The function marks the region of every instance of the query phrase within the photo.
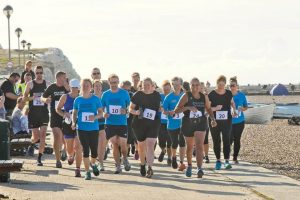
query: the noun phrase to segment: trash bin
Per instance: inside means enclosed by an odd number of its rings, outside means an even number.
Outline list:
[[[0,119],[0,160],[10,160],[10,144],[9,121],[2,119]],[[10,173],[6,172],[8,173],[0,173],[0,182],[8,182],[10,178]]]

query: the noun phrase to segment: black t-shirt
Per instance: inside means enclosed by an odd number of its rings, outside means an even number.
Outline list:
[[[4,95],[3,94],[2,90],[0,88],[0,96]]]
[[[24,83],[25,82],[24,77],[26,73],[30,72],[31,73],[32,79],[33,81],[35,78],[35,74],[32,70],[28,71],[26,71],[26,70],[22,72],[21,77],[21,83]]]
[[[8,80],[10,79],[6,79],[2,84],[1,86],[1,90],[2,90],[5,96],[5,101],[4,105],[7,110],[11,110],[15,108],[17,101],[18,100],[15,100],[11,99],[6,96],[6,93],[12,93],[16,95],[15,88],[13,84]]]
[[[58,104],[59,100],[61,96],[68,93],[68,92],[64,86],[59,87],[59,86],[56,85],[56,83],[54,83],[50,85],[43,94],[43,97],[46,98],[50,97],[51,95],[52,100],[50,106],[51,114],[56,113],[55,109]]]
[[[133,94],[137,92],[139,90],[136,90],[132,85],[130,90]]]
[[[222,95],[219,94],[214,90],[209,93],[208,97],[211,103],[211,107],[215,107],[219,105],[222,105],[222,107],[221,111],[228,111],[228,119],[230,119],[232,118],[231,113],[231,101],[233,97],[232,92],[229,90],[225,90],[225,93]],[[215,111],[214,113],[216,118],[217,118],[216,113]]]
[[[196,107],[198,111],[201,111],[202,116],[204,116],[205,110],[205,106],[206,102],[205,95],[201,93],[198,94],[200,94],[200,98],[198,99],[195,98],[191,92],[186,92],[186,94],[188,97],[188,102],[184,105],[185,107],[188,106],[192,106]],[[188,110],[184,112],[184,117],[189,118],[190,116],[190,110]]]
[[[156,114],[155,119],[160,119],[159,111],[161,102],[161,98],[160,94],[156,91],[150,94],[146,94],[142,91],[138,91],[132,96],[131,101],[132,103],[136,105],[136,110],[140,109],[140,107],[143,111],[146,109],[150,109],[156,111]]]

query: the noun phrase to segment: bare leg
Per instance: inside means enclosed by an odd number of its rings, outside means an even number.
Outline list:
[[[146,151],[146,141],[142,141],[144,142],[138,142],[138,149],[140,160],[141,165],[145,165]]]
[[[192,166],[192,158],[193,150],[194,142],[194,138],[192,137],[185,137],[186,143],[186,153],[188,165]]]
[[[74,142],[74,148],[76,155],[75,153],[76,159],[76,168],[80,168],[82,161],[82,148],[79,140],[78,137],[75,137]]]
[[[52,128],[53,136],[54,136],[54,140],[53,144],[55,155],[57,161],[60,161],[61,157],[60,152],[62,144],[62,134],[63,136],[61,129],[57,127],[53,127],[55,128]]]
[[[106,147],[107,143],[105,130],[101,130],[99,133],[98,154],[98,159],[100,164],[103,164],[104,157],[106,149]]]
[[[146,141],[146,145],[147,153],[146,151],[147,163],[150,168],[151,167],[153,166],[154,158],[154,147],[157,139],[155,138],[147,138]]]
[[[200,168],[202,167],[203,159],[204,142],[205,136],[205,132],[197,131],[196,131],[194,135],[196,151],[196,155],[197,167]]]

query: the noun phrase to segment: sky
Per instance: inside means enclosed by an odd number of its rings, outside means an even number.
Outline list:
[[[122,80],[130,79],[130,75],[136,71],[140,72],[142,78],[150,77],[159,84],[166,79],[170,79],[174,76],[180,76],[187,81],[194,77],[198,77],[202,82],[210,81],[213,85],[217,77],[222,74],[228,77],[237,76],[240,84],[289,83],[300,83],[300,2],[295,0],[152,0],[47,0],[0,0],[0,8],[10,5],[15,9],[11,18],[12,36],[12,48],[17,48],[17,38],[14,33],[15,28],[19,27],[23,29],[22,39],[32,42],[32,48],[56,47],[62,49],[82,78],[89,77],[92,67],[99,67],[105,80],[111,72],[118,74]],[[3,13],[0,17],[0,44],[7,49],[7,21]]]

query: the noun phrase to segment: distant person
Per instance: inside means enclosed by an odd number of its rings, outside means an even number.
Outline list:
[[[19,97],[16,92],[15,87],[20,78],[20,76],[19,74],[14,72],[9,77],[9,78],[4,81],[1,86],[1,90],[3,91],[5,98],[5,100],[4,105],[7,112],[6,116],[11,116],[14,109],[17,103],[17,100]]]
[[[191,90],[190,87],[190,86],[189,82],[185,81],[184,80],[182,88],[184,92],[187,92]]]
[[[96,80],[102,80],[102,87],[102,92],[104,92],[110,89],[110,88],[109,84],[107,80],[103,80],[101,78],[101,73],[99,68],[96,67],[92,69],[91,77],[93,81]]]
[[[5,100],[5,98],[4,94],[0,88],[0,117],[1,119],[5,119],[6,117],[6,112],[4,104]]]
[[[131,76],[133,85],[132,85],[130,90],[131,90],[132,93],[134,93],[138,91],[138,87],[140,80],[140,74],[138,72],[134,72]]]
[[[18,85],[18,94],[22,96],[23,96],[25,92],[26,84],[32,80],[32,74],[29,72],[27,72],[24,76],[24,82],[19,84]]]
[[[33,71],[32,70],[32,64],[33,64],[31,60],[27,60],[29,61],[26,61],[25,66],[25,68],[21,75],[21,84],[25,82],[25,78],[24,78],[26,74],[26,73],[30,73],[33,80],[35,77],[35,75]]]
[[[231,145],[234,144],[233,159],[234,164],[239,164],[238,157],[241,144],[240,140],[245,126],[245,120],[244,111],[246,111],[248,107],[248,105],[245,94],[240,91],[239,91],[237,78],[236,77],[232,77],[231,79],[230,77],[230,88],[233,95],[233,97],[235,104],[235,109],[238,114],[236,117],[233,117],[232,122],[232,127],[230,141]]]
[[[22,113],[23,109],[25,106],[25,102],[23,98],[21,97],[20,96],[17,100],[17,104],[16,107],[13,112],[12,117],[12,126],[13,132],[15,135],[20,134],[27,134],[29,133],[25,126],[27,126],[24,123],[24,119],[22,124],[22,118],[23,114]]]

